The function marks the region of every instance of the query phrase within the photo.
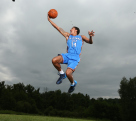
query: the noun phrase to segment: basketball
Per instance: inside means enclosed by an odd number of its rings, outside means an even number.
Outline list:
[[[58,12],[54,9],[51,9],[48,13],[49,17],[53,19],[57,17],[58,16]]]

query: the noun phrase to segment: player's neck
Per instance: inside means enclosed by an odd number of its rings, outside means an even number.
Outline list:
[[[70,34],[73,36],[77,36],[77,34],[75,33]]]

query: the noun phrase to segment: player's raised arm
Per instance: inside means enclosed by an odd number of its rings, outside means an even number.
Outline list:
[[[86,43],[93,44],[93,39],[92,38],[95,34],[94,35],[95,31],[94,33],[93,30],[91,32],[89,31],[88,30],[89,38],[85,37],[87,36],[81,35],[84,42],[85,41]]]
[[[56,28],[67,40],[67,38],[69,35],[69,33],[64,31],[63,29],[59,27],[52,21],[51,20],[48,14],[48,21],[51,23],[54,28]]]

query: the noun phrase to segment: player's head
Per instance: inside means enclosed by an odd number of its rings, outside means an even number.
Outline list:
[[[77,36],[80,32],[80,29],[77,27],[76,26],[72,27],[72,29],[70,31],[71,34],[76,34]]]
[[[80,29],[78,27],[74,26],[73,29],[74,27],[77,32],[77,36],[80,32]]]

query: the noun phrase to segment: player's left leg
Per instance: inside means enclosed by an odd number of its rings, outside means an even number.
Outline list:
[[[77,84],[76,80],[73,79],[73,74],[72,76],[73,70],[71,68],[67,68],[66,73],[67,77],[71,83],[70,86],[69,90],[67,91],[70,93],[74,91],[75,89],[75,87]]]
[[[69,80],[71,84],[75,82],[74,81],[72,73],[74,72],[71,68],[67,68],[66,73],[66,75]]]
[[[79,62],[80,61],[76,61],[79,59],[75,60],[72,60],[72,59],[68,61],[68,67],[66,71],[67,78],[68,78],[71,83],[70,87],[68,91],[70,93],[74,91],[75,89],[76,84],[77,86],[77,81],[73,79],[73,73],[75,70]]]

